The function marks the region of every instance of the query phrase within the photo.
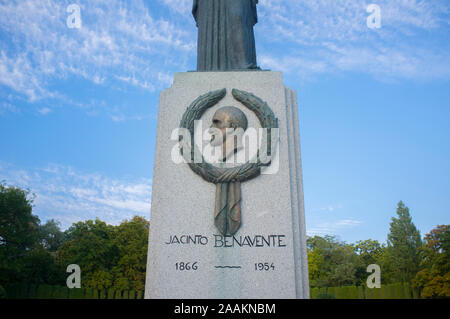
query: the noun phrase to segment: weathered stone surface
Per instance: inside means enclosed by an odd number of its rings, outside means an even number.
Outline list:
[[[295,93],[284,86],[280,72],[195,72],[191,73],[177,73],[172,87],[161,94],[160,101],[152,199],[151,225],[149,243],[146,290],[146,298],[308,298],[309,294],[299,134]],[[200,95],[223,88],[227,88],[227,96],[203,115],[205,131],[216,111],[225,106],[236,106],[244,112],[248,120],[248,127],[260,128],[260,123],[254,114],[233,98],[231,92],[234,88],[252,93],[267,102],[279,120],[280,134],[279,148],[277,152],[278,159],[258,177],[242,184],[242,225],[234,236],[236,240],[229,238],[225,241],[214,225],[215,186],[194,173],[186,163],[175,164],[170,157],[177,142],[171,139],[172,131],[178,128],[185,109]],[[196,270],[181,270],[188,262],[191,267],[195,262]],[[269,270],[259,270],[260,263],[269,265]],[[235,247],[221,247],[225,242]]]

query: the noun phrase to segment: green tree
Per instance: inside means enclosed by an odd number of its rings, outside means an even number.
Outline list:
[[[114,243],[118,248],[119,254],[119,258],[115,266],[113,267],[112,272],[114,275],[114,288],[121,290],[143,290],[145,285],[145,278],[147,258],[149,223],[142,217],[135,216],[132,220],[122,222],[116,229],[114,239]]]
[[[334,268],[330,275],[330,286],[339,286],[354,285],[358,284],[357,276],[357,272],[359,264],[358,259],[353,249],[352,245],[342,243],[334,250],[331,257],[333,262],[332,264]]]
[[[424,237],[424,244],[421,248],[421,271],[418,272],[413,281],[414,287],[421,289],[421,296],[424,298],[450,298],[450,225],[439,225]]]
[[[391,254],[388,246],[387,245],[383,245],[383,249],[381,254],[379,257],[379,264],[381,268],[381,283],[384,284],[390,284],[397,283],[397,273],[395,269],[395,267],[391,262]]]
[[[316,250],[308,250],[308,264],[309,280],[311,284],[316,283],[319,279],[320,281],[321,272],[321,268],[320,268],[323,263],[323,259],[318,249],[314,249]]]
[[[376,264],[381,266],[382,262],[382,258],[384,251],[384,247],[376,240],[367,239],[369,240],[359,241],[353,245],[355,251],[358,256],[359,261],[357,266],[356,275],[358,279],[359,284],[363,284],[366,282],[368,274],[367,271],[367,267],[372,264]]]
[[[49,252],[41,245],[37,245],[23,257],[22,277],[24,282],[31,284],[65,285],[66,274],[65,269],[63,269],[56,264],[54,255]]]
[[[58,264],[65,268],[70,264],[78,264],[81,269],[83,287],[99,289],[107,289],[112,288],[120,291],[129,290],[143,290],[145,284],[146,262],[148,243],[149,222],[143,218],[137,216],[129,221],[125,220],[118,226],[109,225],[98,219],[94,221],[90,220],[73,224],[65,233],[66,240],[57,251]]]
[[[49,284],[54,284],[62,282],[63,275],[60,270],[55,264],[54,257],[45,248],[43,244],[44,240],[42,234],[39,218],[32,214],[32,208],[33,198],[28,191],[23,190],[19,188],[0,184],[0,284],[7,285],[7,284],[24,282],[38,284],[42,283]]]
[[[112,282],[110,273],[107,277],[104,273],[109,273],[112,268],[117,262],[119,258],[118,248],[113,244],[114,232],[114,226],[108,225],[97,218],[95,221],[90,220],[73,224],[65,233],[66,240],[59,248],[57,252],[57,257],[58,263],[62,268],[66,268],[69,264],[76,264],[80,266],[82,275],[82,283],[83,287],[100,289],[109,288]]]
[[[24,280],[24,274],[25,258],[30,251],[35,247],[39,240],[39,218],[32,214],[32,204],[33,200],[29,192],[16,187],[6,186],[0,183],[0,284],[4,284],[12,282],[19,282]]]
[[[419,270],[420,260],[419,250],[422,244],[420,233],[419,231],[413,223],[409,210],[402,201],[400,201],[397,208],[397,218],[393,216],[390,226],[390,233],[388,233],[386,262],[390,264],[391,277],[393,281],[408,283],[412,280]]]
[[[360,240],[354,246],[355,251],[360,257],[363,263],[367,266],[371,264],[376,264],[378,263],[383,252],[383,248],[381,244],[376,240],[369,239],[364,241]]]
[[[356,273],[358,264],[358,258],[352,246],[338,241],[334,236],[326,236],[324,237],[317,236],[310,238],[309,236],[307,244],[309,251],[309,256],[313,258],[311,261],[314,266],[313,271],[310,275],[310,283],[312,287],[331,287],[347,285],[353,285],[357,283]]]
[[[60,247],[64,240],[64,234],[60,228],[60,223],[52,219],[39,227],[41,242],[45,249],[50,252],[55,252]]]

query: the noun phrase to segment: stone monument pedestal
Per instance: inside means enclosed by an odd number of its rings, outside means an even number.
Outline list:
[[[176,73],[172,87],[161,93],[160,99],[154,172],[145,298],[204,299],[261,299],[272,298],[276,299],[309,298],[309,291],[300,145],[296,93],[284,86],[281,72],[250,71],[246,72],[198,72]],[[176,163],[173,159],[177,149],[177,135],[173,133],[180,125],[183,115],[190,104],[200,96],[222,88],[227,88],[227,94],[218,104],[206,111],[202,118],[204,130],[208,129],[215,111],[223,106],[236,106],[244,112],[248,120],[248,127],[260,128],[261,124],[253,112],[232,97],[232,88],[254,94],[269,106],[279,121],[279,140],[271,166],[262,170],[262,175],[241,184],[241,209],[242,223],[238,231],[232,236],[223,236],[214,224],[216,185],[207,182],[193,172],[186,163]]]

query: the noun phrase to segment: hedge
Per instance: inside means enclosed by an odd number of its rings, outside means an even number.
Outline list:
[[[311,299],[317,299],[318,296],[329,294],[333,295],[337,299],[419,299],[419,292],[417,289],[413,289],[409,284],[395,283],[397,284],[382,285],[381,288],[376,288],[370,289],[365,286],[349,286],[339,287],[317,288],[310,288],[310,295]]]
[[[113,289],[103,290],[98,290],[91,288],[70,289],[66,287],[45,285],[46,284],[38,285],[15,284],[4,287],[6,294],[6,298],[13,299],[144,299],[144,291],[136,291],[132,290],[128,291],[117,291]]]
[[[112,289],[97,290],[92,288],[70,289],[66,287],[45,285],[36,285],[16,284],[3,287],[6,292],[6,298],[13,299],[144,299],[144,291],[139,290],[119,291]],[[370,289],[365,286],[350,286],[322,288],[310,288],[310,294],[311,299],[330,297],[334,297],[337,299],[419,299],[420,294],[418,290],[413,288],[408,284],[397,283],[397,284],[382,285],[381,288]]]

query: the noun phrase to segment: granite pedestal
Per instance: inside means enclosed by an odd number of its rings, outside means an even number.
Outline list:
[[[145,298],[180,298],[185,299],[208,298],[242,299],[276,298],[309,298],[306,240],[297,98],[295,92],[284,86],[281,72],[250,71],[246,72],[198,72],[176,73],[172,87],[162,92],[160,98],[153,186]],[[262,175],[242,184],[241,195],[242,224],[237,233],[230,237],[222,236],[214,225],[215,185],[207,182],[197,175],[184,163],[177,164],[173,160],[173,153],[177,143],[173,138],[173,131],[179,127],[183,114],[191,103],[201,95],[222,88],[227,88],[227,95],[220,102],[205,113],[201,119],[208,124],[217,108],[231,105],[239,108],[247,115],[249,127],[260,128],[260,123],[254,114],[233,98],[231,91],[237,89],[252,93],[267,103],[279,120],[279,141],[276,156],[272,164]]]

